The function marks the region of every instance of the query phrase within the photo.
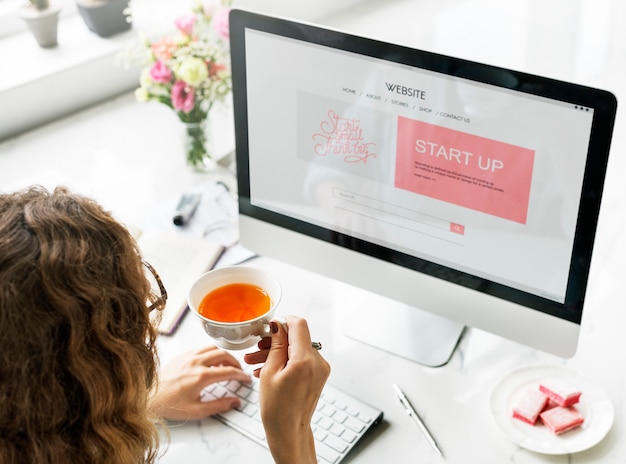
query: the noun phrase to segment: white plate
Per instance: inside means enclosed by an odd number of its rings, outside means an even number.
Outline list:
[[[497,425],[510,439],[520,446],[529,450],[545,454],[558,455],[580,452],[593,446],[603,439],[612,426],[614,418],[613,406],[603,388],[572,370],[563,367],[551,366],[533,366],[518,369],[507,374],[498,384],[492,392],[490,403],[491,413]],[[521,396],[530,388],[538,387],[539,382],[550,378],[560,378],[577,387],[582,393],[577,408],[586,419],[582,426],[557,436],[540,423],[531,425],[512,417],[513,408]]]

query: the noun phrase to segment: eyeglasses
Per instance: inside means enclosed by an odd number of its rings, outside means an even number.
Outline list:
[[[166,303],[167,299],[167,292],[158,274],[154,268],[146,261],[142,261],[142,263],[150,272],[152,276],[156,282],[160,294],[158,295],[154,291],[151,296],[148,302],[150,304],[146,307],[150,311],[157,309],[161,310],[165,308]],[[152,285],[153,290],[154,289],[155,285]]]

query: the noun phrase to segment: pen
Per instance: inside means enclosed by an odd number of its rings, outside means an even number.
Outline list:
[[[402,390],[394,383],[393,386],[400,402],[405,409],[406,413],[414,419],[420,429],[427,439],[433,449],[443,458],[443,454],[433,437],[420,417]]]
[[[175,212],[173,219],[173,223],[178,226],[181,226],[186,224],[194,213],[201,199],[201,194],[197,193],[193,194],[183,194],[180,199]]]

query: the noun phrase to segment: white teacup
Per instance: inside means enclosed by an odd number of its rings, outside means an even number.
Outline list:
[[[201,321],[205,331],[219,347],[230,350],[239,350],[248,348],[256,344],[262,337],[269,336],[269,323],[274,315],[282,294],[279,282],[270,274],[258,268],[241,266],[228,266],[210,271],[200,276],[188,291],[188,304],[191,310]],[[226,285],[236,283],[242,283],[254,285],[264,290],[270,298],[270,309],[262,315],[250,320],[239,322],[221,322],[210,319],[200,314],[198,309],[203,298],[210,292]]]

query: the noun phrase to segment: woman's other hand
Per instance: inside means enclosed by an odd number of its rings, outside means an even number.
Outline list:
[[[250,377],[241,369],[241,365],[231,354],[214,346],[209,346],[180,355],[167,364],[162,370],[157,390],[150,400],[150,408],[153,413],[164,419],[175,420],[189,420],[198,419],[227,411],[240,405],[240,401],[232,396],[205,402],[200,401],[201,391],[210,384],[227,380],[235,380],[246,383],[251,381]]]
[[[291,316],[287,318],[288,333],[280,323],[271,321],[271,338],[263,339],[259,344],[259,351],[247,354],[244,359],[247,364],[264,363],[263,367],[256,370],[254,374],[260,378],[260,401],[261,415],[270,449],[277,464],[290,463],[317,463],[310,423],[322,390],[330,373],[330,366],[317,350],[312,347],[308,325],[304,319]]]

